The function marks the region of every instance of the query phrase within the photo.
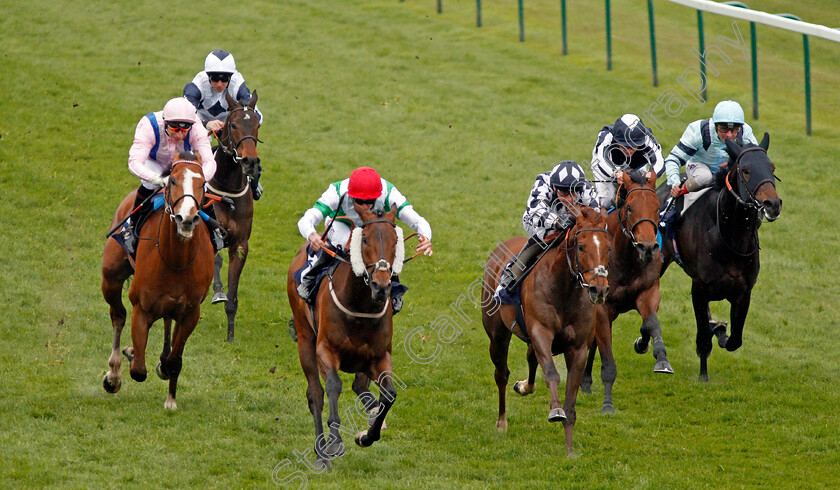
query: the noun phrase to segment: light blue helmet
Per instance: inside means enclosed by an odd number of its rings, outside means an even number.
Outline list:
[[[714,110],[712,118],[714,124],[722,123],[737,124],[741,125],[745,124],[744,111],[738,102],[731,100],[726,100],[717,104]]]

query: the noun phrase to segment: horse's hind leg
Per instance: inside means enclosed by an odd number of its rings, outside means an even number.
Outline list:
[[[525,396],[533,393],[535,389],[535,381],[536,371],[538,364],[533,346],[529,345],[526,355],[529,371],[527,380],[524,380],[515,382],[513,388],[515,392],[523,396]]]
[[[356,374],[352,385],[352,389],[363,406],[365,410],[365,414],[368,418],[368,425],[372,425],[377,415],[381,405],[370,390],[370,379],[362,372]],[[386,424],[383,420],[382,430],[386,429]]]
[[[240,277],[246,261],[248,253],[248,241],[246,240],[236,244],[231,245],[229,252],[228,275],[228,299],[224,306],[228,321],[228,333],[227,340],[231,343],[234,339],[235,319],[238,307],[238,288]]]
[[[553,330],[535,323],[532,329],[529,333],[535,351],[535,355],[544,373],[545,382],[550,392],[550,409],[548,417],[548,422],[557,422],[566,420],[567,417],[558,396],[558,388],[561,377],[555,366],[551,349],[554,336]],[[579,386],[580,380],[585,362],[586,350],[582,348],[583,356],[583,362],[580,367],[576,387]]]
[[[640,329],[642,337],[636,341],[637,344],[641,341],[646,338],[653,340],[653,355],[656,361],[654,368],[654,373],[660,373],[673,374],[673,369],[667,359],[667,353],[661,333],[661,325],[658,319],[657,312],[661,298],[661,294],[657,286],[641,293],[637,298],[636,307],[643,319],[642,325]]]
[[[699,380],[705,382],[709,381],[707,366],[707,361],[712,349],[712,340],[713,333],[709,323],[710,318],[709,301],[701,285],[695,282],[692,285],[692,300],[696,321],[697,332],[696,339],[696,350],[697,354],[700,359],[700,367]]]
[[[117,393],[121,387],[121,371],[120,340],[122,331],[125,325],[127,313],[122,301],[122,286],[128,274],[122,274],[119,270],[115,271],[103,266],[103,275],[101,287],[103,295],[110,308],[110,314],[113,330],[112,351],[108,361],[109,370],[103,378],[103,388],[110,393]]]
[[[371,445],[380,439],[382,426],[389,410],[395,401],[397,394],[396,390],[393,384],[391,373],[393,367],[390,353],[386,353],[380,360],[371,367],[370,375],[371,379],[376,379],[380,392],[380,409],[373,423],[368,430],[363,430],[357,434],[355,440],[356,444],[362,447],[366,447]]]
[[[589,350],[587,358],[587,361],[581,381],[581,391],[588,394],[592,394],[592,370],[594,365],[594,361],[597,349],[597,341],[595,339],[589,346]]]
[[[496,428],[500,431],[505,431],[508,426],[506,418],[506,389],[510,373],[507,362],[508,358],[509,344],[512,334],[505,326],[491,319],[484,318],[485,328],[490,339],[489,353],[492,361],[495,367],[495,381],[497,385],[499,401],[498,406],[498,416],[496,424]]]
[[[214,259],[214,264],[213,287],[214,293],[212,297],[212,304],[216,304],[222,302],[226,302],[228,298],[225,294],[223,284],[220,275],[224,260],[220,253],[217,252]]]
[[[161,380],[169,380],[169,373],[165,367],[166,360],[171,352],[170,340],[171,336],[171,324],[172,322],[170,318],[164,318],[164,340],[163,349],[160,357],[160,361],[156,368],[156,373]]]
[[[602,414],[614,414],[615,411],[612,392],[615,381],[617,377],[617,368],[613,354],[612,341],[612,324],[611,313],[604,308],[596,307],[594,321],[595,334],[601,358],[601,380],[604,387],[604,398],[602,408]],[[586,371],[586,365],[582,369]],[[591,356],[591,349],[586,349],[589,350]],[[567,388],[569,383],[567,379]]]
[[[751,295],[751,290],[748,289],[745,293],[730,305],[731,334],[727,341],[723,344],[728,351],[736,351],[742,344],[742,338],[743,330],[750,305]]]
[[[565,390],[565,401],[564,406],[566,418],[563,420],[567,455],[574,456],[572,441],[573,434],[573,430],[576,420],[576,400],[582,375],[586,360],[587,352],[585,345],[580,348],[566,352],[565,356],[567,371],[567,376]]]

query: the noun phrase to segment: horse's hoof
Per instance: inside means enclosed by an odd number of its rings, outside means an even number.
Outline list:
[[[314,465],[319,466],[320,463],[320,467],[322,470],[325,469],[329,471],[332,469],[332,465],[330,460],[326,458],[317,457]]]
[[[727,328],[727,324],[724,322],[719,322],[713,329],[713,334],[718,338],[718,344],[720,348],[726,348],[730,337],[726,334]]]
[[[122,350],[123,355],[127,358],[129,362],[133,361],[134,357],[134,348],[129,346],[125,346]]]
[[[522,396],[528,395],[534,392],[536,386],[530,385],[524,380],[515,382],[513,388],[515,392]]]
[[[707,374],[700,374],[698,377],[698,381],[706,383],[709,382],[709,378]]]
[[[639,337],[634,343],[634,349],[637,354],[644,354],[648,352],[650,344],[649,342],[644,342],[642,337]]]
[[[367,430],[363,430],[358,433],[355,438],[355,442],[358,446],[363,447],[367,447],[371,445],[371,441],[370,443],[367,436],[368,432]]]
[[[164,408],[167,410],[173,410],[173,411],[177,409],[177,405],[175,399],[168,396],[164,404]]]
[[[497,430],[500,432],[504,432],[506,431],[508,427],[508,423],[506,419],[502,418],[502,419],[497,420],[496,425]]]
[[[550,411],[548,417],[548,422],[562,422],[566,420],[566,414],[562,408],[555,408]]]
[[[212,298],[211,303],[211,304],[224,303],[228,301],[228,299],[226,295],[223,291],[219,291],[215,293],[214,294]]]
[[[163,371],[162,364],[163,363],[159,362],[156,367],[156,372],[158,377],[162,380],[167,380],[169,379],[169,375]]]
[[[580,390],[584,393],[588,394],[592,394],[592,382],[591,377],[590,379],[585,381],[583,379],[580,384]]]
[[[602,408],[602,414],[605,415],[614,415],[616,412],[613,404],[611,403],[604,403],[603,407]]]
[[[323,450],[323,454],[318,455],[328,460],[334,459],[342,456],[346,453],[345,448],[342,442],[339,442],[334,444],[330,444]]]
[[[656,363],[654,369],[654,373],[658,373],[673,374],[673,370],[670,364],[667,360],[662,360],[657,362]]]
[[[112,394],[116,393],[120,390],[121,386],[121,379],[119,378],[116,379],[116,384],[112,385],[108,378],[108,373],[106,372],[103,378],[103,387],[105,391]]]

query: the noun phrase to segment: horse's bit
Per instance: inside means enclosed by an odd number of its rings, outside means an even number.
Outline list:
[[[585,289],[591,285],[586,282],[584,275],[588,272],[594,271],[593,279],[600,277],[608,277],[608,268],[602,265],[580,271],[581,266],[580,266],[578,250],[578,235],[583,232],[598,232],[607,233],[607,229],[595,228],[583,228],[575,231],[573,246],[569,248],[565,248],[567,261],[570,270],[577,278],[581,287]],[[575,265],[573,268],[569,254],[570,248],[574,248],[575,252]]]

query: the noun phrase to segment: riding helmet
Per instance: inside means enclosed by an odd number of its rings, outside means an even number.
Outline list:
[[[579,189],[584,185],[585,179],[585,175],[583,170],[578,163],[574,161],[566,160],[559,163],[551,170],[549,177],[549,184],[553,187],[567,192],[574,189]]]
[[[366,200],[376,199],[380,197],[382,192],[382,184],[381,179],[377,171],[369,167],[360,167],[353,171],[350,177],[348,187],[348,195],[352,198]]]
[[[738,102],[731,100],[726,100],[717,104],[714,110],[712,118],[714,124],[722,123],[723,124],[728,124],[730,128],[734,125],[741,125],[745,124],[744,111]]]
[[[196,109],[190,101],[184,97],[178,97],[170,100],[166,103],[163,109],[163,119],[166,121],[181,121],[195,123],[196,121]]]
[[[630,148],[639,148],[645,146],[649,132],[638,116],[631,114],[625,114],[618,118],[612,128],[613,141],[619,145]]]
[[[215,50],[208,54],[205,60],[205,72],[210,73],[222,73],[233,74],[236,70],[236,66],[233,55],[226,51],[222,50]]]

